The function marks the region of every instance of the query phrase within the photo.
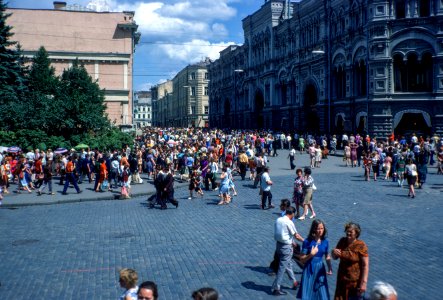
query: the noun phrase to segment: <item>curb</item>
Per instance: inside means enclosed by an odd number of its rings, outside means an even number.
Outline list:
[[[41,206],[63,204],[85,202],[108,201],[127,201],[137,197],[148,196],[155,194],[156,192],[154,189],[153,191],[141,192],[136,193],[132,193],[130,199],[120,199],[119,194],[109,194],[98,197],[81,198],[77,199],[56,200],[45,202],[31,202],[33,203],[26,202],[13,204],[11,203],[3,203],[0,207],[0,209],[11,209],[19,207],[34,206]],[[188,187],[186,183],[178,183],[175,187],[174,186],[175,190],[180,189],[184,187]]]

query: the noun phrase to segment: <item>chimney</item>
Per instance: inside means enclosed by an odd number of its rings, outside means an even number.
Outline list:
[[[56,10],[62,10],[66,8],[67,4],[66,2],[60,1],[54,1],[53,3],[55,11]]]

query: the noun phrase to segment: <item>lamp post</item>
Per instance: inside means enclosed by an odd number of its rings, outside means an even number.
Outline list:
[[[182,87],[186,89],[186,102],[185,100],[186,108],[186,112],[185,123],[188,128],[189,126],[189,120],[190,116],[189,111],[189,90],[190,86],[186,85],[185,85]]]
[[[237,90],[236,86],[237,82],[237,74],[242,73],[245,71],[242,69],[235,69],[234,72],[234,107],[234,123],[237,123],[237,118],[238,120],[237,113],[237,108],[238,104],[237,97]],[[236,126],[235,126],[236,128],[238,127]]]

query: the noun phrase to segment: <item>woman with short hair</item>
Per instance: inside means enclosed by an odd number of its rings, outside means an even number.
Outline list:
[[[359,224],[352,222],[345,224],[345,229],[346,237],[341,238],[332,252],[332,259],[341,259],[337,273],[337,282],[334,300],[338,300],[357,299],[362,296],[363,296],[366,290],[369,270],[369,262],[368,249],[364,241],[360,240],[361,229]]]

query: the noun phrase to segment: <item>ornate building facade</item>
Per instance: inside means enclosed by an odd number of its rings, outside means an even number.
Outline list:
[[[244,45],[229,47],[222,51],[219,59],[209,66],[210,82],[210,125],[218,127],[251,128],[271,128],[279,130],[296,130],[304,132],[326,132],[335,133],[350,132],[369,133],[378,136],[386,136],[393,132],[407,135],[413,133],[427,135],[433,132],[443,135],[443,0],[305,0],[295,3],[288,1],[269,0],[257,11],[243,20]]]
[[[207,59],[198,63],[189,65],[183,69],[169,82],[167,88],[164,83],[151,88],[153,99],[154,119],[153,121],[155,126],[168,127],[207,127],[209,122],[209,106],[208,102],[209,98],[208,82],[209,84],[207,67],[211,60]]]

